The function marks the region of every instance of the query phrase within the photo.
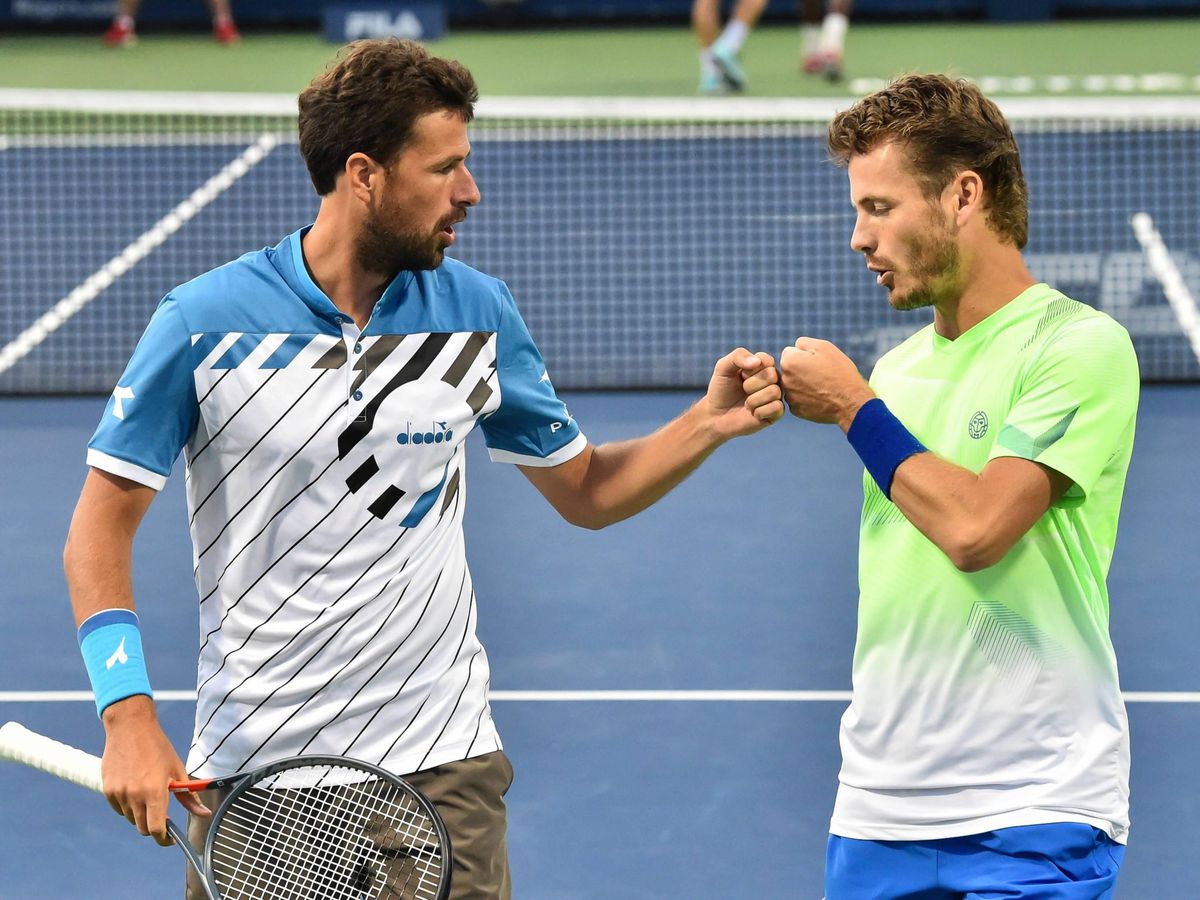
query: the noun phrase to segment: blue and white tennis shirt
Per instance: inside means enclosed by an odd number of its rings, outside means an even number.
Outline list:
[[[549,382],[543,362],[505,284],[450,258],[434,271],[402,273],[388,286],[363,332],[316,287],[303,262],[300,240],[305,229],[262,251],[249,254],[171,291],[154,313],[89,445],[88,465],[160,490],[181,448],[185,450],[187,495],[201,613],[197,716],[188,770],[201,777],[302,753],[350,755],[405,774],[500,749],[488,702],[489,666],[476,634],[476,604],[464,550],[465,438],[479,421],[492,459],[535,466],[555,466],[581,453],[587,442]]]

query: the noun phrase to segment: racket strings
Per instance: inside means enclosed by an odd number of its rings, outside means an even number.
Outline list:
[[[436,900],[446,872],[440,835],[417,799],[400,785],[375,779],[344,784],[347,778],[363,779],[365,773],[336,767],[286,771],[288,784],[307,783],[313,787],[280,787],[277,776],[238,792],[215,825],[209,863],[223,900]]]
[[[235,870],[235,884],[240,880],[259,890],[265,885],[290,900],[293,894],[298,898],[313,897],[365,896],[361,892],[371,887],[374,858],[382,854],[376,852],[381,828],[379,821],[364,820],[365,810],[356,815],[345,805],[345,789],[339,789],[330,796],[323,797],[321,806],[299,803],[293,791],[288,798],[273,797],[286,802],[273,804],[279,808],[261,810],[252,824],[255,828],[256,844],[263,845],[262,834],[271,846],[269,867],[259,866],[251,853],[243,853]],[[389,896],[372,889],[369,896]],[[295,871],[305,872],[307,877],[295,878]],[[323,807],[330,805],[337,809],[334,813]],[[325,825],[321,825],[323,815],[329,818]],[[393,884],[405,890],[407,885]]]
[[[438,871],[419,871],[414,893],[397,893],[411,887],[394,876],[386,881],[394,891],[361,893],[373,884],[377,858],[386,854],[381,838],[394,829],[379,821],[379,814],[395,816],[395,812],[383,809],[378,801],[355,813],[347,803],[346,788],[325,792],[319,803],[310,803],[314,792],[273,791],[267,804],[259,803],[251,816],[238,815],[243,831],[250,829],[251,841],[242,842],[231,881],[235,886],[255,889],[252,895],[291,898],[359,896],[421,896],[422,880],[432,884],[435,893]],[[430,856],[428,833],[415,838],[407,825],[398,830],[410,833],[411,852],[404,854],[411,870],[421,855]],[[266,855],[266,866],[258,856]]]

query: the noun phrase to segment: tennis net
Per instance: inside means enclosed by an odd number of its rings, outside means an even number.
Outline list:
[[[457,257],[509,283],[560,388],[671,388],[703,385],[716,358],[738,344],[774,352],[803,334],[831,339],[868,369],[879,355],[929,320],[924,313],[894,313],[848,243],[853,220],[845,174],[827,161],[823,135],[836,101],[565,99],[482,100],[472,132],[472,167],[484,196],[453,249]],[[0,393],[110,392],[157,301],[175,285],[312,221],[318,205],[297,150],[293,96],[0,90]],[[1037,277],[1112,314],[1130,330],[1147,380],[1200,380],[1200,216],[1200,101],[1185,99],[1109,100],[1017,100],[1002,104],[1017,133],[1031,190],[1029,265]]]

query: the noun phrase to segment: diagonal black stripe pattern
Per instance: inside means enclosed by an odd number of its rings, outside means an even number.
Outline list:
[[[272,733],[243,761],[242,766],[248,765],[291,720],[306,708],[308,704],[321,697],[325,692],[355,660],[355,656],[349,656],[346,660],[309,698],[297,705]],[[382,617],[379,625],[370,637],[362,645],[367,646],[374,642],[400,606],[410,584],[405,584],[389,611]],[[352,696],[326,725],[337,721],[341,714],[354,701]],[[322,729],[316,729],[300,752],[303,753],[317,737]],[[393,579],[389,580],[372,600],[371,604],[386,591]],[[371,677],[379,673],[377,669]]]
[[[379,466],[374,455],[370,455],[346,480],[346,483],[351,492],[355,493],[375,475],[379,472]]]
[[[356,377],[351,387],[351,392],[357,390],[377,367],[385,361],[398,346],[403,342],[405,335],[397,334],[386,334],[378,337],[374,342],[355,362],[352,368],[359,373]]]
[[[489,677],[482,692],[483,700],[478,716],[476,718],[476,727],[470,743],[466,752],[463,758],[471,758],[475,743],[478,739],[482,725],[483,717],[489,708],[487,699],[490,695],[490,677]]]
[[[458,709],[469,686],[475,660],[480,653],[481,648],[471,656],[465,681],[453,706],[447,715],[441,729],[430,745],[425,754],[415,768],[415,771],[421,771],[425,766],[426,762],[444,734]],[[455,657],[456,661],[461,650],[469,628],[465,628],[464,633]],[[468,616],[468,624],[471,617]]]
[[[295,459],[316,437],[328,424],[339,411],[345,408],[346,402],[340,400],[318,427],[262,484],[253,496],[234,513],[225,523],[207,547],[197,555],[197,560],[202,559],[216,544],[232,523],[260,496],[265,488],[292,463]],[[320,474],[324,474],[336,460],[332,458]],[[296,500],[301,494],[296,494],[288,502],[285,507]],[[279,514],[280,509],[268,519],[268,524]],[[306,485],[304,489],[311,487],[317,479]],[[243,547],[238,555],[247,548]],[[261,531],[255,537],[261,535]]]
[[[359,695],[370,686],[396,655],[405,647],[412,636],[420,626],[436,595],[442,574],[440,571],[427,597],[421,611],[409,632],[396,645],[386,658],[379,664],[354,695],[348,698],[339,709],[328,721],[326,727],[339,719]],[[298,752],[304,754],[319,734],[321,729],[317,729]],[[350,746],[360,737],[362,733],[361,729]],[[340,755],[348,755],[348,749]]]
[[[214,434],[210,436],[208,441],[193,454],[190,459],[193,463],[230,424],[236,417],[266,386],[281,370],[275,370],[266,378],[226,420]]]
[[[352,755],[351,751],[354,745],[362,735],[367,730],[378,715],[392,702],[401,696],[406,686],[440,642],[452,623],[462,597],[462,591],[466,581],[466,577],[467,573],[464,569],[462,582],[458,592],[458,599],[446,623],[438,637],[430,642],[424,654],[409,673],[403,680],[390,698],[378,706],[367,721],[362,727],[354,738],[347,746],[341,755]],[[420,715],[420,707],[410,722],[415,720]],[[436,583],[430,595],[431,600],[437,589]],[[392,658],[393,652],[384,663],[384,666]],[[383,754],[382,758],[386,758],[387,753],[391,748]],[[441,573],[439,573],[438,580],[440,584]],[[409,727],[406,724],[405,731]],[[403,730],[397,739],[403,734]],[[395,747],[395,741],[391,746]],[[423,701],[421,708],[425,705]],[[428,600],[426,607],[428,610]],[[423,609],[422,617],[425,611]]]
[[[458,387],[462,381],[493,333],[489,332],[473,332],[464,345],[458,356],[441,380],[452,387]]]
[[[373,568],[393,550],[403,537],[402,530],[394,542],[366,567],[340,595],[322,607],[315,617],[302,627],[295,630],[290,638],[237,685],[231,688],[216,705],[196,736],[197,741],[222,707],[236,691],[256,676],[290,646],[298,640],[313,626],[342,600],[371,572]],[[365,608],[370,607],[369,603],[360,606],[338,626],[295,672],[285,679],[253,709],[234,726],[226,731],[223,737],[210,751],[203,763],[207,763],[231,735],[243,725],[282,688],[300,675],[308,664]],[[389,578],[376,597],[378,597],[393,579]],[[279,731],[278,727],[267,740]],[[250,758],[258,753],[256,749]]]
[[[263,570],[249,587],[227,608],[216,628],[204,635],[199,650],[203,651],[212,635],[219,631],[230,614],[260,581],[293,550],[309,537],[312,533],[332,515],[346,498],[350,496],[350,492],[346,491],[342,496],[325,514]]]
[[[297,587],[293,592],[283,599],[271,614],[257,624],[250,630],[241,644],[231,650],[222,657],[221,663],[203,682],[199,684],[197,690],[201,690],[223,670],[225,664],[231,656],[247,646],[259,630],[266,625],[314,578],[323,571],[369,525],[371,520],[367,520],[329,558],[309,574]],[[222,620],[222,624],[232,609],[247,595],[254,585],[253,585],[229,608]],[[253,583],[256,585],[263,575]],[[210,631],[209,636],[214,633]]]
[[[425,654],[417,664],[401,686],[401,690],[415,674],[447,633],[455,618],[463,596],[464,587],[466,587],[466,571],[464,570],[463,578],[454,607],[442,631],[430,645]],[[421,712],[429,698],[428,694],[409,721],[397,734],[395,738],[383,755],[385,759],[403,738],[411,727],[420,717]],[[457,660],[467,633],[464,629],[464,633],[454,654],[453,660]],[[381,709],[393,701],[401,694],[399,690],[393,697],[381,705]],[[468,608],[467,621],[468,626],[471,616]],[[473,596],[473,591],[468,590],[469,595]]]
[[[378,519],[384,519],[388,513],[405,494],[403,490],[394,485],[390,485],[368,506],[368,511]]]
[[[421,377],[452,336],[452,333],[431,333],[425,339],[414,355],[386,385],[364,406],[358,419],[350,424],[339,437],[338,446],[340,458],[345,458],[372,429],[375,418],[382,403],[390,394],[400,387]]]
[[[466,401],[474,414],[478,415],[485,404],[492,394],[492,389],[485,380],[480,380],[471,392]]]
[[[456,468],[448,483],[443,496],[443,501],[440,509],[439,516],[443,516],[453,500],[457,497],[458,493],[461,469]]]
[[[374,670],[354,695],[347,699],[322,728],[314,729],[307,742],[299,749],[298,753],[305,753],[324,728],[338,721],[343,713],[352,705],[357,696],[371,684],[395,654],[399,652],[419,626],[436,592],[437,579],[434,588],[426,598],[425,605],[408,634],[397,643],[389,657]],[[244,761],[243,765],[249,764],[292,719],[299,714],[311,703],[321,699],[324,693],[356,659],[352,654],[335,672],[303,702],[297,705],[279,725]],[[375,631],[361,645],[370,646],[374,643],[400,607],[412,583],[408,582],[401,589],[391,607],[381,618]],[[388,588],[396,576],[394,574],[369,603],[363,606],[371,606]],[[397,567],[397,575],[403,573],[411,560],[407,558]],[[308,662],[317,657],[315,653]]]
[[[346,363],[348,358],[346,346],[341,340],[337,340],[318,360],[313,363],[312,368],[317,369],[337,369],[342,367]]]
[[[231,372],[236,370],[230,369],[223,372],[213,383],[205,393],[204,396],[198,399],[198,405],[202,405],[226,377],[228,377]]]
[[[320,479],[338,460],[334,457],[312,480],[305,485],[274,513],[270,517],[260,530],[229,559],[218,578],[212,590],[199,600],[201,604],[208,600],[219,588],[222,579],[236,560],[265,533],[273,521]],[[211,549],[211,545],[205,550]]]
[[[325,373],[321,372],[300,395],[286,407],[283,413],[277,418],[236,462],[226,467],[223,475],[213,486],[209,492],[193,509],[190,523],[194,522],[199,511],[217,492],[221,486],[244,461],[252,454],[283,420],[294,413],[295,408],[320,381]],[[189,461],[193,464],[204,448],[193,455]],[[233,415],[222,426],[217,434],[221,433],[233,418]],[[254,398],[252,394],[238,411]],[[213,435],[206,447],[210,445],[217,435]],[[274,371],[271,377],[282,369]],[[254,392],[255,396],[262,387]]]

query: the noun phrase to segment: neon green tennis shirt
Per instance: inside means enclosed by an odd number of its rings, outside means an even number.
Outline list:
[[[973,573],[960,572],[865,475],[859,568],[860,600],[852,701],[840,725],[843,763],[831,831],[839,836],[879,840],[923,840],[974,834],[1004,827],[1065,822],[1087,822],[1123,843],[1128,830],[1128,728],[1108,626],[1107,578],[1133,439],[1140,381],[1136,358],[1127,331],[1107,315],[1038,283],[952,342],[926,327],[880,359],[870,383],[904,425],[934,454],[976,473],[999,456],[1030,459],[1070,477],[1074,485],[995,566]]]

